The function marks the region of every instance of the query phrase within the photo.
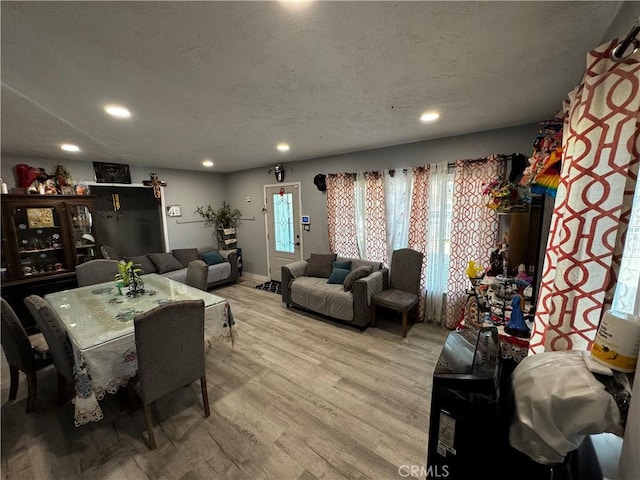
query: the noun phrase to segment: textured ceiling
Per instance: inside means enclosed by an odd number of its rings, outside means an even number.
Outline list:
[[[586,53],[600,43],[619,6],[619,2],[314,2],[293,7],[283,2],[1,2],[2,78],[2,153],[65,159],[70,158],[202,170],[201,161],[209,157],[216,163],[212,171],[225,172],[528,123],[551,117],[583,74]],[[131,108],[133,118],[121,122],[103,114],[102,105],[119,102]],[[439,122],[424,126],[417,119],[427,109],[437,109],[443,114]],[[63,153],[57,145],[66,142],[75,143],[83,150],[77,154]],[[274,148],[279,141],[289,142],[291,150],[284,155]]]

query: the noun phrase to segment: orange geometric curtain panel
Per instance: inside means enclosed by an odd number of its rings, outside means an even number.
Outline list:
[[[486,207],[483,189],[494,180],[505,178],[505,163],[496,156],[489,156],[486,161],[472,161],[458,160],[455,165],[451,231],[449,273],[446,313],[446,326],[453,329],[458,322],[466,299],[466,292],[470,285],[466,272],[469,260],[484,260],[490,250],[495,248],[498,234],[498,224],[496,211]]]
[[[359,258],[357,239],[355,208],[355,174],[348,173],[330,174],[326,178],[327,194],[328,235],[330,251],[344,257]]]
[[[411,199],[409,232],[408,235],[408,248],[422,252],[424,256],[424,261],[421,273],[420,288],[420,295],[418,311],[418,321],[424,321],[425,317],[425,304],[426,276],[425,278],[427,255],[427,245],[429,213],[428,203],[429,195],[429,164],[424,167],[413,167],[413,186]]]
[[[629,219],[638,173],[640,142],[640,52],[621,62],[611,61],[610,54],[617,42],[613,41],[589,53],[583,83],[570,93],[565,110],[562,169],[552,219],[533,331],[530,343],[530,354],[553,350],[582,350],[591,348],[602,315],[611,304],[620,266],[623,243]]]
[[[364,231],[365,237],[365,251],[362,257],[368,260],[383,262],[382,263],[388,266],[387,255],[386,225],[384,186],[384,176],[382,172],[365,172],[365,213],[364,217],[365,227]]]

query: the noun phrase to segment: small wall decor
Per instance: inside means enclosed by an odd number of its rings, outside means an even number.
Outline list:
[[[27,208],[27,216],[29,228],[47,228],[55,226],[53,215],[53,208]]]
[[[319,191],[324,192],[326,191],[326,175],[324,174],[317,174],[314,178],[314,183]]]
[[[181,213],[181,206],[179,205],[172,205],[167,207],[167,213],[169,217],[178,217],[182,216]]]
[[[161,200],[161,193],[162,195],[161,187],[164,187],[168,184],[164,181],[161,181],[158,177],[157,173],[150,173],[151,180],[146,180],[142,182],[146,186],[151,186],[153,189],[154,196],[157,200]]]
[[[96,183],[111,183],[132,184],[131,180],[129,166],[125,164],[94,162],[93,163]]]
[[[285,169],[282,163],[278,163],[273,167],[269,168],[269,169],[268,173],[271,174],[273,170],[277,182],[283,182],[285,177]]]

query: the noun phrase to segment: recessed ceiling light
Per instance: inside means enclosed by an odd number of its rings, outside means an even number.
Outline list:
[[[214,164],[214,162],[210,160],[204,160],[202,163],[203,166],[208,167],[212,167]]]
[[[117,105],[107,105],[103,108],[108,114],[114,117],[123,119],[128,118],[132,115],[127,108]]]
[[[420,119],[421,121],[426,123],[435,121],[440,118],[440,114],[437,112],[433,111],[429,112],[426,112],[421,115]]]
[[[80,148],[77,146],[73,144],[63,144],[59,147],[63,150],[71,152],[76,152],[80,151]]]
[[[289,151],[290,147],[287,143],[280,143],[277,145],[277,149],[281,152],[285,152]]]

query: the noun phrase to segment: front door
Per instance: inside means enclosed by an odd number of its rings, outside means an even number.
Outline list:
[[[268,264],[270,280],[281,281],[281,267],[285,265],[302,259],[302,254],[300,224],[300,183],[290,184],[269,185],[265,186],[265,204],[267,211],[266,224],[268,252]]]

